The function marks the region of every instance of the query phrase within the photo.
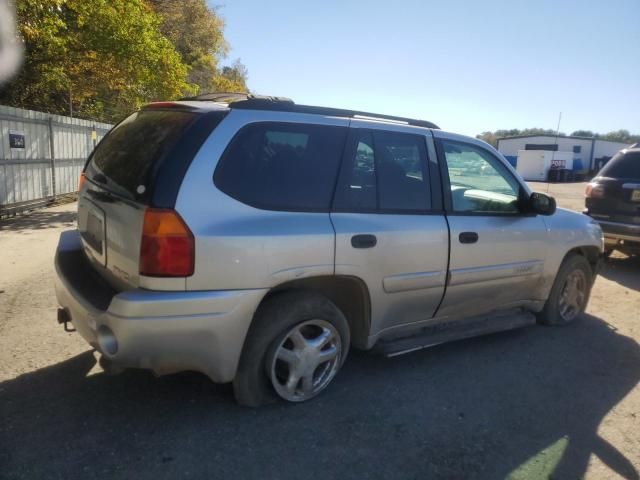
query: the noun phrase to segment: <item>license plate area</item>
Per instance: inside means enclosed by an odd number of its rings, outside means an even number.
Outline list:
[[[631,201],[636,202],[640,202],[640,189],[633,189],[631,193]]]
[[[79,230],[83,243],[85,252],[101,264],[106,266],[106,261],[105,214],[101,209],[92,203],[85,200],[79,206]]]

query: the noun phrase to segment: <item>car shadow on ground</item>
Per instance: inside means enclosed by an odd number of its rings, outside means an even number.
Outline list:
[[[43,209],[26,214],[4,219],[0,219],[0,232],[7,231],[11,231],[18,232],[28,230],[39,230],[52,228],[62,226],[67,226],[71,227],[75,225],[76,215],[76,211],[67,211],[55,212],[48,209]]]
[[[214,385],[201,375],[190,373],[157,378],[143,371],[128,371],[118,376],[87,375],[96,365],[92,351],[0,384],[0,466],[8,478],[172,478],[188,476],[199,478],[503,478],[581,478],[593,453],[622,478],[639,479],[638,472],[630,461],[597,433],[602,420],[640,381],[640,346],[600,319],[586,314],[580,321],[563,328],[533,327],[454,343],[391,359],[354,351],[329,390],[311,402],[297,405],[275,404],[254,410],[235,405],[230,385]]]
[[[607,259],[599,273],[600,275],[625,287],[633,290],[640,291],[640,256],[628,257],[617,254]]]

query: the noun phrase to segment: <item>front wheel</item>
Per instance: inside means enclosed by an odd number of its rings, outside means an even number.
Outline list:
[[[559,270],[544,308],[538,315],[539,322],[548,325],[563,325],[571,322],[584,312],[588,301],[593,280],[593,275],[590,264],[583,256],[576,254],[570,254],[563,262]]]

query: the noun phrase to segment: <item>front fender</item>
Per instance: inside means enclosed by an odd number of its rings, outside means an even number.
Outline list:
[[[548,296],[558,271],[563,260],[570,252],[575,251],[587,252],[592,251],[600,256],[604,251],[604,238],[600,225],[588,216],[565,209],[558,208],[554,214],[543,218],[548,234],[548,252],[543,273],[545,298]]]

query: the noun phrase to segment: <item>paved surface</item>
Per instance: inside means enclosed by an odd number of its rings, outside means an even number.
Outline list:
[[[640,263],[620,256],[612,259],[596,282],[588,313],[579,322],[564,328],[535,327],[454,343],[391,359],[354,351],[329,390],[309,404],[248,409],[235,406],[229,385],[215,385],[196,373],[156,378],[144,371],[129,371],[119,376],[106,376],[96,364],[96,356],[76,334],[66,333],[55,322],[52,257],[59,231],[73,227],[75,204],[44,210],[0,225],[0,478],[123,479],[201,478],[242,479],[364,478],[379,479],[478,478],[637,479],[640,468],[640,326]],[[575,185],[561,205],[580,199],[582,185]]]

